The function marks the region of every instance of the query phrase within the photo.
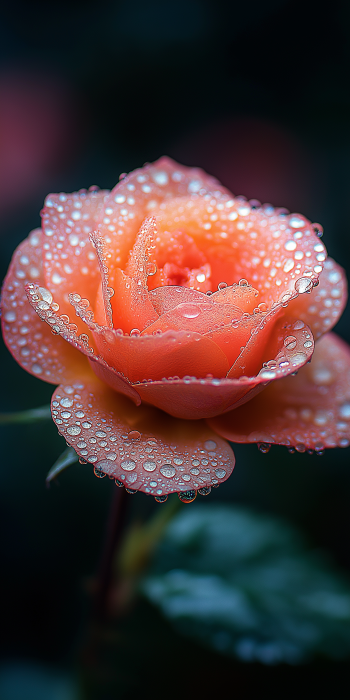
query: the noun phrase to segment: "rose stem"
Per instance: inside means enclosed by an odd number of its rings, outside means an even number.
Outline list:
[[[108,595],[114,574],[113,569],[113,563],[116,552],[120,543],[124,527],[125,516],[128,496],[124,488],[114,487],[114,491],[105,534],[103,548],[99,566],[93,603],[93,617],[96,621],[103,621],[107,615],[108,601]]]

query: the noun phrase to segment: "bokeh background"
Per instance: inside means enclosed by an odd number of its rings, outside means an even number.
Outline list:
[[[334,0],[326,12],[307,0],[250,0],[228,3],[218,0],[112,0],[52,3],[17,0],[3,6],[0,30],[0,259],[2,279],[15,247],[39,221],[39,212],[47,192],[72,191],[95,184],[111,189],[121,174],[166,154],[185,164],[201,166],[234,192],[298,212],[324,225],[324,241],[330,254],[350,272],[349,200],[350,170],[350,9],[346,0]],[[47,492],[44,476],[65,446],[50,421],[40,425],[1,427],[1,644],[2,660],[0,683],[5,700],[33,697],[37,700],[70,698],[72,661],[82,635],[88,580],[96,569],[113,485],[107,479],[97,480],[88,466],[71,466]],[[134,697],[148,686],[175,694],[198,691],[207,698],[227,685],[243,698],[251,698],[263,686],[286,697],[308,681],[323,692],[349,689],[348,663],[317,661],[300,667],[248,665],[206,649],[178,634],[148,602],[139,602],[124,625],[127,642],[121,655],[123,668],[122,697]],[[273,447],[268,455],[261,454],[254,445],[236,447],[237,466],[231,479],[210,497],[216,502],[245,505],[260,513],[281,516],[304,531],[313,548],[326,550],[350,581],[350,469],[349,450],[333,450],[320,457],[304,454],[290,455],[285,448]],[[21,370],[1,346],[1,411],[16,411],[48,403],[53,389]],[[130,504],[130,519],[150,515],[155,504],[139,493]],[[350,313],[346,310],[336,331],[350,343]]]

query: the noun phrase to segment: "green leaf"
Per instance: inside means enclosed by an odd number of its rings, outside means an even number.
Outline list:
[[[9,424],[13,424],[22,423],[26,424],[51,419],[51,414],[50,405],[40,407],[18,412],[6,413],[0,413],[0,425]]]
[[[69,466],[77,461],[78,461],[78,456],[74,449],[68,446],[56,461],[48,473],[46,479],[46,485],[49,486],[50,482],[54,479],[64,470]]]
[[[164,539],[157,551],[152,568],[141,584],[142,591],[182,632],[197,639],[220,652],[235,656],[244,661],[258,661],[268,664],[284,662],[297,663],[319,654],[341,659],[350,653],[350,585],[332,566],[325,557],[307,548],[301,536],[291,527],[276,519],[255,514],[245,509],[215,505],[197,505],[181,512],[169,525]]]

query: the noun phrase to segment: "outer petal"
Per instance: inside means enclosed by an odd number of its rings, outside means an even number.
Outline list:
[[[25,285],[30,282],[34,282],[40,285],[44,283],[42,266],[41,249],[42,233],[40,229],[36,229],[20,245],[14,254],[2,289],[2,325],[5,342],[8,348],[18,363],[28,372],[48,382],[55,384],[65,381],[70,381],[87,367],[87,361],[76,349],[71,347],[61,338],[51,332],[51,328],[44,324],[28,302],[25,291]]]
[[[178,164],[174,161],[167,157],[163,157],[154,163],[132,172],[117,184],[105,201],[104,213],[108,219],[108,223],[101,222],[100,229],[104,236],[108,235],[110,242],[106,249],[109,256],[108,266],[112,269],[113,265],[124,268],[137,233],[143,220],[152,213],[165,199],[182,196],[189,196],[200,191],[203,195],[207,192],[214,192],[219,195],[227,190],[214,178],[197,168],[190,168]]]
[[[71,308],[68,301],[68,293],[78,293],[94,302],[100,280],[100,274],[96,254],[88,234],[97,229],[99,220],[103,217],[103,203],[107,192],[93,189],[88,192],[83,190],[77,193],[67,194],[50,194],[45,201],[45,206],[42,213],[43,243],[45,285],[54,295],[61,308],[61,313],[71,313]]]
[[[136,385],[137,390],[142,400],[165,410],[173,416],[189,419],[217,416],[245,403],[267,386],[270,381],[278,379],[298,370],[311,358],[314,347],[313,339],[310,331],[303,322],[285,319],[280,319],[276,324],[270,349],[265,352],[274,352],[272,356],[265,355],[266,362],[257,376],[237,379],[204,378],[186,377],[182,380],[174,379],[141,383]]]
[[[229,478],[234,466],[234,456],[228,443],[220,438],[202,421],[187,422],[175,419],[152,407],[142,406],[137,408],[127,399],[109,389],[92,374],[87,380],[83,379],[72,386],[60,386],[55,392],[52,399],[52,412],[55,423],[66,440],[84,460],[93,463],[97,470],[116,478],[131,488],[158,496],[168,493],[201,488],[219,484]]]
[[[64,350],[76,348],[79,352],[78,354],[80,365],[69,366],[70,378],[78,376],[84,371],[90,371],[87,365],[84,356],[88,357],[97,375],[103,380],[107,381],[113,389],[124,394],[133,400],[136,404],[140,403],[140,398],[136,391],[122,374],[109,366],[103,358],[96,354],[95,349],[91,344],[91,340],[86,333],[77,335],[77,324],[69,324],[69,318],[65,315],[57,315],[58,305],[54,301],[50,291],[31,282],[26,288],[27,295],[32,309],[36,311],[37,317],[45,321],[56,335],[67,341],[64,345]],[[86,300],[82,300],[78,295],[70,295],[77,297],[73,302],[78,318],[84,319],[88,326],[96,329],[97,323],[90,318],[92,313]]]
[[[348,446],[350,438],[350,347],[334,334],[330,333],[318,341],[311,363],[303,367],[296,377],[289,377],[273,383],[261,394],[246,405],[209,421],[211,427],[224,437],[235,442],[262,442],[282,444],[295,447],[301,452],[306,448],[320,450],[324,447]]]
[[[339,319],[345,307],[347,300],[347,284],[345,272],[332,258],[328,258],[324,264],[324,268],[319,279],[319,285],[309,294],[304,294],[300,296],[290,304],[289,311],[309,325],[316,339],[333,328]]]

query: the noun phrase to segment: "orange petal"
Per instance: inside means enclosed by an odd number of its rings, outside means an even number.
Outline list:
[[[287,294],[299,293],[297,289],[317,280],[326,258],[326,249],[317,236],[311,223],[302,216],[293,214],[287,216],[269,206],[255,209],[247,202],[228,194],[218,192],[209,200],[203,196],[191,196],[167,200],[152,212],[157,220],[158,230],[170,232],[183,229],[191,236],[210,264],[212,289],[220,283],[235,284],[243,277],[260,292],[260,302],[271,304],[282,299]]]
[[[243,312],[251,314],[258,305],[258,300],[259,292],[245,281],[241,280],[240,284],[236,284],[222,288],[212,294],[210,298],[215,303],[233,304],[235,306],[240,308]]]
[[[70,313],[71,309],[68,302],[68,293],[77,293],[94,301],[100,281],[99,267],[94,249],[90,241],[89,234],[97,228],[97,222],[104,217],[104,201],[107,191],[98,191],[93,190],[69,194],[51,194],[46,198],[42,216],[45,285],[55,296],[61,308],[61,313]]]
[[[20,245],[14,253],[2,290],[2,324],[4,340],[8,348],[18,363],[28,372],[50,383],[56,384],[62,381],[70,381],[87,366],[87,361],[76,349],[72,347],[57,335],[53,335],[50,327],[43,323],[26,299],[25,285],[34,281],[39,284],[44,284],[42,265],[42,233],[40,229],[35,229]]]
[[[234,456],[228,443],[220,438],[202,421],[180,421],[150,406],[136,407],[126,398],[114,392],[92,375],[87,379],[79,380],[71,386],[59,386],[52,397],[52,414],[59,431],[82,459],[93,464],[98,475],[107,474],[116,478],[127,487],[157,496],[191,489],[195,490],[220,484],[229,477],[234,467]]]
[[[204,295],[204,301],[200,302],[195,302],[181,303],[177,306],[161,316],[144,330],[143,335],[150,334],[159,331],[164,332],[168,330],[185,330],[202,334],[211,332],[221,324],[229,324],[240,319],[242,315],[241,309],[229,304],[214,304],[206,300]]]
[[[111,303],[113,314],[113,323],[115,328],[121,329],[127,333],[134,329],[142,330],[158,318],[157,314],[149,298],[147,283],[150,266],[153,272],[156,268],[153,255],[154,249],[155,221],[151,216],[143,222],[133,247],[131,251],[126,269],[126,274],[118,267],[114,269],[111,278],[114,293]],[[97,307],[102,308],[98,296]]]
[[[138,231],[145,217],[150,215],[167,198],[191,195],[200,191],[203,195],[207,192],[224,192],[228,191],[217,180],[198,168],[190,168],[178,164],[174,161],[167,157],[162,157],[156,162],[134,171],[120,181],[106,198],[104,205],[104,210],[109,220],[108,224],[102,223],[100,227],[101,232],[110,239],[109,250],[112,265],[124,268]]]
[[[283,377],[295,372],[311,358],[314,347],[313,339],[310,331],[303,322],[287,319],[279,319],[273,332],[273,342],[266,351],[264,365],[255,377],[241,377],[236,379],[222,378],[208,378],[198,379],[192,375],[181,380],[175,379],[140,383],[135,386],[142,400],[160,408],[177,417],[189,419],[198,418],[207,418],[225,413],[231,409],[245,403],[263,389],[272,381]],[[269,356],[268,352],[274,353]]]
[[[211,298],[206,295],[203,292],[186,287],[173,285],[174,286],[164,286],[154,289],[149,293],[149,297],[155,309],[159,315],[165,314],[173,309],[180,304],[187,303],[212,303]]]
[[[292,376],[272,383],[264,392],[245,405],[224,415],[210,420],[210,425],[223,437],[236,442],[262,442],[282,444],[296,447],[299,452],[308,449],[321,450],[325,447],[348,446],[350,439],[350,347],[334,334],[329,333],[317,342],[311,363],[303,367],[296,377]]]
[[[324,268],[319,279],[319,285],[312,290],[310,294],[303,294],[298,296],[298,298],[289,305],[289,311],[309,325],[316,339],[333,328],[339,319],[345,307],[347,300],[347,282],[345,272],[332,258],[328,258],[324,264]]]
[[[225,376],[229,368],[227,358],[218,346],[210,340],[198,334],[185,331],[168,331],[159,335],[123,336],[109,330],[93,334],[99,351],[108,364],[121,373],[131,382],[140,382],[147,379],[156,380],[171,376],[184,376],[196,373],[199,376],[206,376],[209,372],[216,376]]]

